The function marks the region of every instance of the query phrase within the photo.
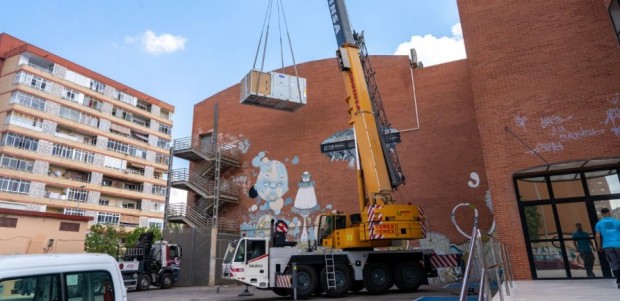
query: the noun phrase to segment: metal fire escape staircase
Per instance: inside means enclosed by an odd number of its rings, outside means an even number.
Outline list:
[[[232,182],[223,180],[221,176],[224,171],[240,167],[240,152],[234,148],[219,147],[213,143],[204,142],[197,138],[188,137],[175,140],[172,147],[172,156],[182,158],[191,162],[192,168],[175,169],[170,172],[170,186],[174,188],[192,191],[200,198],[193,204],[170,204],[168,210],[168,222],[186,223],[197,230],[206,231],[214,226],[214,221],[218,219],[218,226],[221,231],[232,232],[239,232],[236,222],[217,217],[217,211],[224,206],[232,204],[238,204],[240,187]]]

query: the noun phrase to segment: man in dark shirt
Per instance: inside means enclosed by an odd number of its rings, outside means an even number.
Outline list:
[[[583,262],[586,271],[587,277],[592,278],[596,276],[593,272],[593,268],[595,259],[593,252],[593,248],[591,240],[589,234],[583,230],[581,223],[575,223],[576,231],[572,235],[574,245],[577,251]]]

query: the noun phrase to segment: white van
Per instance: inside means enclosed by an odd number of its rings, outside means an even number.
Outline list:
[[[123,279],[116,260],[111,256],[104,254],[77,253],[75,254],[44,254],[0,256],[0,301],[127,301],[127,291],[123,283]]]

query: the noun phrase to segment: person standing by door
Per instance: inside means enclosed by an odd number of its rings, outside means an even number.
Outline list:
[[[603,217],[598,221],[595,227],[596,233],[596,240],[597,244],[596,248],[598,252],[604,252],[609,263],[613,273],[616,278],[616,282],[619,289],[620,289],[620,221],[611,216],[609,208],[602,208],[600,211]]]
[[[587,277],[592,278],[596,276],[593,272],[593,268],[595,259],[593,252],[592,243],[590,239],[590,235],[583,230],[581,223],[575,223],[576,231],[572,235],[573,241],[575,248],[583,262],[586,271]]]

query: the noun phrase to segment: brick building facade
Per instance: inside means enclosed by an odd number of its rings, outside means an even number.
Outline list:
[[[387,114],[393,128],[400,131],[401,142],[397,146],[407,183],[394,194],[399,202],[411,202],[424,207],[434,239],[417,242],[446,252],[450,244],[461,245],[465,240],[450,220],[453,208],[464,201],[474,204],[480,213],[480,229],[491,230],[495,220],[495,235],[509,247],[516,279],[580,278],[583,268],[571,247],[574,223],[581,222],[589,233],[597,219],[597,209],[606,206],[617,211],[620,190],[617,186],[620,151],[619,73],[614,63],[620,60],[620,53],[605,1],[554,1],[539,2],[458,1],[468,59],[412,71],[407,56],[375,56],[371,58]],[[261,230],[272,217],[284,218],[293,226],[292,234],[300,241],[312,239],[314,220],[320,213],[333,210],[357,212],[354,158],[346,152],[322,154],[319,147],[323,142],[338,140],[349,125],[344,86],[335,59],[326,59],[297,65],[299,76],[306,78],[308,105],[293,113],[241,105],[239,85],[232,86],[195,105],[192,136],[205,138],[213,133],[215,108],[218,104],[218,144],[236,147],[242,152],[241,168],[223,175],[224,179],[241,186],[243,192],[238,204],[221,207],[220,216],[237,219],[246,233]],[[265,169],[276,169],[280,181],[269,200],[250,197],[250,190]],[[473,213],[464,210],[457,213],[457,224],[467,232],[472,227]],[[300,195],[300,188],[309,186],[315,190],[316,202]],[[606,264],[597,260],[596,277],[609,276]],[[300,183],[305,172],[310,174],[311,184]]]

